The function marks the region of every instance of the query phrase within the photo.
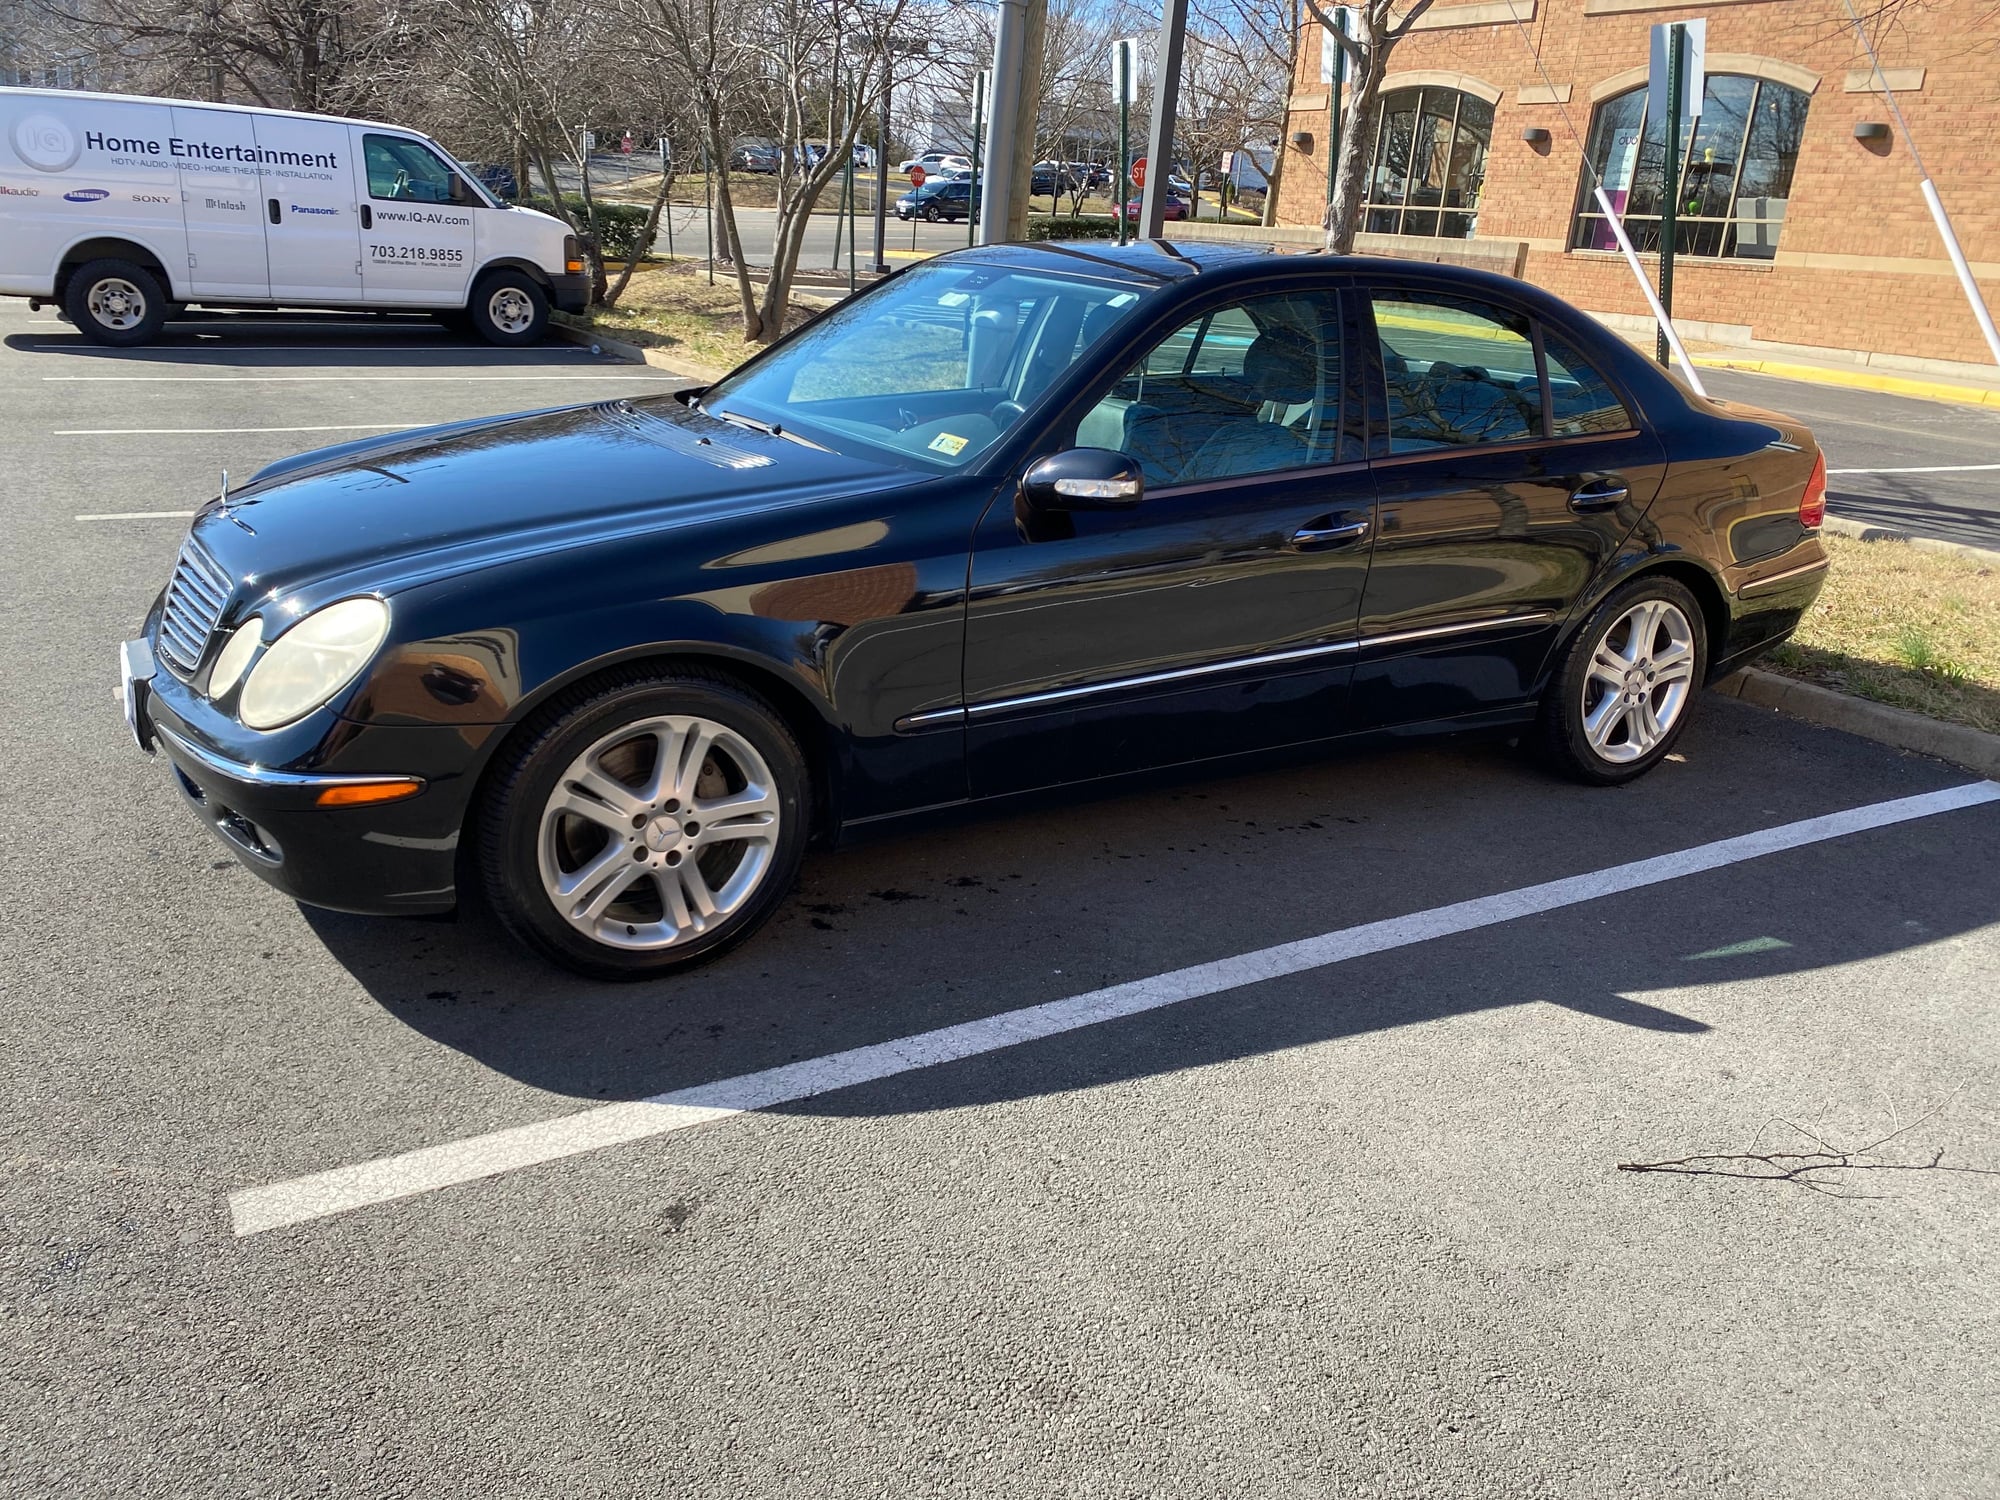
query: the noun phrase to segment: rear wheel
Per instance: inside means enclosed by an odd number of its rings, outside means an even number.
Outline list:
[[[99,344],[121,347],[146,343],[158,335],[169,314],[169,298],[156,275],[142,266],[124,259],[108,258],[87,263],[72,274],[64,290],[64,309],[81,333]]]
[[[808,833],[810,782],[803,752],[781,716],[759,697],[726,676],[685,668],[643,669],[558,699],[499,767],[483,811],[479,848],[485,892],[506,927],[529,946],[568,968],[595,978],[634,980],[656,977],[712,959],[745,939],[775,911],[794,881]]]
[[[501,346],[525,346],[541,341],[549,318],[549,298],[538,282],[525,272],[509,269],[490,273],[476,286],[468,308],[473,327],[487,342]]]
[[[1689,589],[1669,577],[1641,577],[1621,587],[1598,606],[1570,644],[1543,700],[1538,728],[1543,754],[1556,768],[1577,779],[1601,786],[1636,779],[1666,756],[1683,729],[1706,670],[1707,651],[1702,610]]]

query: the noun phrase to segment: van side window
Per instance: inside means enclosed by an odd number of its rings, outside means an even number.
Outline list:
[[[433,152],[415,141],[367,133],[363,138],[364,156],[370,196],[377,199],[434,203],[452,203],[455,173]]]

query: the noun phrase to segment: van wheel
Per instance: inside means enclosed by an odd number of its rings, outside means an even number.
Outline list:
[[[543,338],[549,316],[548,296],[533,278],[517,270],[500,270],[482,279],[472,295],[469,311],[473,327],[487,342],[502,346],[519,346],[537,343]]]
[[[157,336],[169,315],[169,299],[155,274],[127,260],[108,258],[89,262],[73,272],[64,290],[64,308],[79,331],[94,342],[111,346],[131,346],[148,342]]]

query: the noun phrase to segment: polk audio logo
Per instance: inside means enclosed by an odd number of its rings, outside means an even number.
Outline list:
[[[12,144],[17,155],[28,165],[41,171],[51,173],[63,171],[74,164],[81,152],[81,144],[68,126],[54,116],[44,113],[26,115],[16,123],[11,133]]]

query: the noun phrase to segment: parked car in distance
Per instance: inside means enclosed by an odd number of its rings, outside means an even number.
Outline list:
[[[1065,164],[1051,161],[1036,162],[1031,169],[1031,195],[1056,196],[1073,190],[1075,181]]]
[[[898,218],[905,221],[920,217],[930,222],[955,222],[967,218],[982,195],[975,193],[973,181],[967,176],[931,180],[901,196],[895,205]]]
[[[962,171],[971,169],[970,158],[960,154],[936,151],[931,151],[917,157],[907,159],[900,164],[899,172],[907,177],[914,168],[921,167],[927,176],[947,168]]]
[[[1708,683],[1786,639],[1823,587],[1825,460],[1805,427],[1762,409],[1697,397],[1592,318],[1525,282],[1464,268],[1369,257],[1283,256],[1233,244],[960,250],[905,269],[817,317],[711,386],[376,436],[279,461],[197,512],[166,588],[121,656],[125,717],[141,749],[161,749],[187,806],[251,871],[297,900],[364,913],[438,912],[474,888],[524,944],[587,975],[642,979],[710,958],[744,938],[783,902],[807,843],[934,818],[943,809],[1176,767],[1468,732],[1524,737],[1558,771],[1595,786],[1629,782],[1667,759]]]
[[[540,341],[552,307],[579,313],[588,304],[589,284],[578,240],[559,219],[499,200],[433,139],[397,125],[245,106],[56,90],[0,88],[0,294],[61,307],[83,336],[101,344],[128,346],[150,342],[179,307],[426,311],[504,346]]]
[[[475,177],[495,197],[510,204],[520,197],[517,178],[511,167],[506,164],[471,162],[465,164]]]
[[[729,170],[749,173],[774,174],[779,172],[782,159],[781,151],[775,146],[752,144],[745,144],[737,148],[730,157]]]
[[[1164,201],[1163,218],[1168,221],[1186,221],[1192,216],[1190,200],[1176,192],[1170,191]],[[1136,222],[1141,216],[1144,196],[1133,196],[1124,206],[1124,214],[1127,219]]]

